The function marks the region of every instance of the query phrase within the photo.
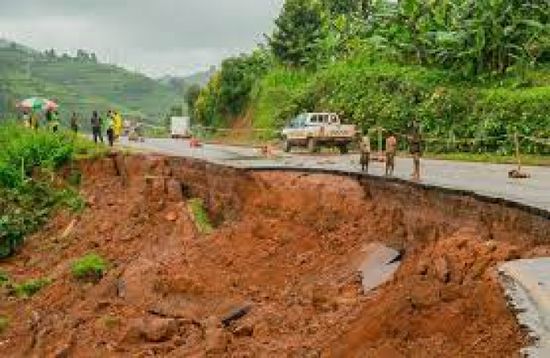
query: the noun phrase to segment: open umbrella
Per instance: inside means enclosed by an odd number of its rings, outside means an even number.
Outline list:
[[[48,110],[50,109],[54,110],[58,108],[58,105],[54,102],[50,100],[42,98],[34,97],[26,99],[19,103],[18,107],[25,109],[36,110]]]

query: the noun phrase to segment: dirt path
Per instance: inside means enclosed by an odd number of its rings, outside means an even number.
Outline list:
[[[498,262],[520,257],[535,257],[550,254],[550,222],[519,210],[399,184],[324,175],[277,172],[254,173],[185,159],[138,156],[124,159],[125,181],[111,159],[82,164],[84,179],[82,190],[89,206],[80,216],[60,212],[42,232],[32,237],[17,256],[0,266],[17,280],[42,277],[52,278],[54,282],[29,300],[16,300],[3,291],[0,303],[0,314],[7,316],[11,325],[0,337],[0,350],[3,356],[194,356],[399,357],[516,356],[526,340],[504,300],[497,282],[495,267]],[[367,296],[362,293],[356,265],[362,248],[370,242],[381,242],[403,252],[403,263],[394,279]],[[72,261],[93,250],[111,262],[108,274],[97,284],[77,282],[68,270]],[[204,200],[217,229],[209,235],[199,234],[185,201],[196,196]]]

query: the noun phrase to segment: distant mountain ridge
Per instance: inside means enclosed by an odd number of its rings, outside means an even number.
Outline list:
[[[36,54],[40,52],[36,50],[18,43],[14,42],[4,38],[0,38],[0,48],[13,48],[21,50],[29,53],[33,53]]]
[[[175,89],[179,89],[184,91],[188,88],[193,85],[199,85],[200,87],[204,87],[217,70],[215,66],[211,66],[208,70],[204,71],[200,71],[194,74],[186,76],[163,76],[157,80],[161,83],[170,86]]]

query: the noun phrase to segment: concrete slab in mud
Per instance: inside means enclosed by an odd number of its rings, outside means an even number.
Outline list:
[[[378,243],[371,243],[363,248],[364,256],[359,266],[359,270],[362,280],[363,292],[367,293],[372,290],[391,279],[396,270],[399,268],[401,254],[397,251],[382,244]]]
[[[524,350],[525,354],[529,357],[550,357],[550,258],[533,259],[519,260],[505,263],[500,266],[499,270],[506,293],[514,310],[517,312],[517,317],[520,324],[528,329],[534,339],[534,344]]]

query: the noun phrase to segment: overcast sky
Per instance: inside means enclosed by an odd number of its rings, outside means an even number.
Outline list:
[[[185,75],[216,65],[225,57],[247,51],[263,40],[263,34],[272,31],[273,21],[281,8],[283,0],[0,0],[0,36],[41,50],[52,48],[59,52],[75,53],[78,48],[94,51],[102,62],[115,63],[156,77],[169,74]]]

